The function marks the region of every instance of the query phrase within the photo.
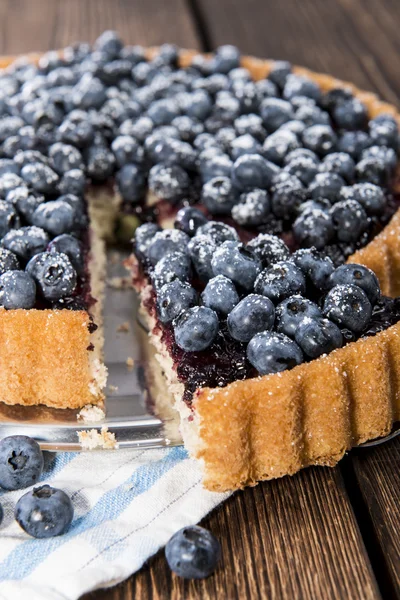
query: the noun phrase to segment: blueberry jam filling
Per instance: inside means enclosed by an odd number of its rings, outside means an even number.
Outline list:
[[[139,262],[136,283],[143,286],[146,281],[151,284],[151,293],[145,295],[144,306],[156,321],[153,333],[159,336],[173,362],[178,380],[185,385],[184,399],[190,406],[194,391],[202,387],[222,387],[233,381],[280,372],[328,353],[360,338],[374,335],[396,323],[400,318],[400,300],[383,297],[375,272],[359,264],[347,264],[336,267],[331,259],[314,247],[291,252],[280,238],[269,234],[259,234],[246,245],[239,241],[236,231],[226,224],[214,221],[204,222],[192,208],[186,208],[178,215],[177,226],[185,229],[160,230],[157,225],[150,223],[140,226],[135,233],[134,250]]]

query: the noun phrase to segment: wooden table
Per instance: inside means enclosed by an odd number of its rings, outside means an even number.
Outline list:
[[[353,451],[336,469],[310,468],[291,478],[268,482],[236,494],[202,523],[222,541],[223,559],[218,571],[206,581],[186,582],[171,574],[161,552],[130,580],[112,589],[85,596],[85,600],[171,599],[305,599],[363,600],[400,598],[400,476],[400,438],[381,447]],[[0,54],[57,48],[79,39],[93,41],[103,29],[118,29],[127,42],[154,45],[168,40],[184,47],[209,50],[222,43],[235,43],[245,53],[262,57],[281,58],[352,81],[362,88],[373,90],[389,101],[400,105],[400,0],[0,0]]]

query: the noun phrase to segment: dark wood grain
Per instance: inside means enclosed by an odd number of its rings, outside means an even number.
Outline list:
[[[317,599],[322,598],[362,600],[375,599],[380,597],[365,551],[361,537],[338,469],[313,468],[304,471],[293,477],[264,483],[255,488],[238,493],[212,514],[204,523],[221,541],[223,552],[221,566],[213,576],[203,581],[188,582],[170,574],[162,552],[128,582],[114,589],[111,594],[109,590],[86,597],[98,600],[136,599],[205,599],[228,598],[233,600],[247,598],[290,599],[294,598]]]

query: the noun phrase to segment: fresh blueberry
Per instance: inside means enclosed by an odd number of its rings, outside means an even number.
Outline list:
[[[48,247],[49,251],[55,250],[56,252],[66,254],[78,275],[82,275],[84,270],[84,258],[82,244],[77,238],[67,233],[64,233],[54,238],[50,243]]]
[[[215,221],[208,221],[207,223],[199,227],[197,231],[196,235],[205,235],[212,239],[212,240],[217,246],[221,245],[224,241],[239,241],[239,237],[237,233],[234,228],[224,223]]]
[[[362,131],[348,131],[340,135],[338,141],[337,147],[338,151],[348,153],[354,160],[358,160],[361,154],[366,148],[370,147],[373,143],[371,139],[366,132]]]
[[[278,165],[282,165],[287,154],[300,146],[297,136],[290,131],[278,130],[265,139],[262,152],[264,157],[268,160]]]
[[[29,222],[31,222],[31,218],[34,212],[39,205],[44,201],[44,197],[40,195],[36,195],[31,193],[26,186],[22,186],[12,190],[7,194],[6,199],[8,203],[16,207],[19,213]]]
[[[25,182],[17,175],[13,173],[6,173],[0,176],[0,196],[4,198],[11,191],[17,188],[25,185]]]
[[[315,165],[319,165],[319,159],[315,152],[306,148],[301,147],[291,151],[287,155],[284,160],[284,165],[288,165],[293,161],[299,158],[311,158]]]
[[[156,234],[160,231],[160,227],[154,223],[144,223],[137,228],[135,232],[134,241],[134,249],[135,253],[143,260],[146,255],[147,249]]]
[[[130,163],[141,163],[143,160],[143,149],[133,137],[125,135],[116,137],[111,144],[111,148],[115,157],[118,168]]]
[[[242,342],[249,342],[257,333],[272,329],[274,324],[275,314],[274,306],[270,299],[258,294],[249,294],[235,306],[228,316],[227,323],[230,335],[235,339]]]
[[[48,166],[37,161],[36,163],[28,164],[23,167],[21,171],[21,176],[33,189],[40,193],[52,194],[56,192],[59,179],[58,175]]]
[[[399,147],[399,133],[396,121],[387,119],[383,120],[378,119],[374,119],[369,122],[369,131],[372,143],[373,145],[392,147],[397,152]]]
[[[178,279],[174,279],[174,280],[163,285],[157,292],[157,313],[161,322],[166,323],[170,322],[177,317],[184,311],[197,304],[197,295],[194,289],[187,283],[183,282]]]
[[[356,180],[359,182],[366,182],[381,186],[386,186],[390,178],[390,171],[388,168],[386,163],[378,157],[369,156],[368,158],[364,158],[356,164],[355,173]]]
[[[365,105],[358,99],[354,97],[350,99],[340,103],[335,106],[332,112],[332,116],[335,123],[339,129],[350,130],[361,130],[365,128],[367,121],[367,111]]]
[[[65,172],[62,176],[59,183],[59,190],[62,194],[71,193],[79,196],[83,195],[85,188],[86,182],[86,178],[83,170],[77,169],[72,169],[72,170]]]
[[[303,133],[305,128],[310,127],[314,125],[329,125],[330,123],[329,115],[317,106],[310,101],[309,103],[305,103],[301,104],[296,108],[295,117],[296,120],[292,122],[294,123],[301,122],[304,126],[299,133]],[[291,100],[292,105],[295,106],[295,102],[296,100],[298,105],[299,101],[305,99],[299,95]]]
[[[223,91],[217,92],[214,103],[212,114],[210,118],[214,120],[215,123],[219,122],[224,125],[232,124],[239,115],[240,113],[240,102],[234,95],[224,89]],[[219,126],[214,133],[217,133],[220,128]]]
[[[171,123],[173,119],[179,115],[179,108],[175,100],[171,98],[165,98],[163,99],[155,100],[148,108],[147,114],[155,124],[156,126],[163,125],[167,125]]]
[[[233,183],[239,190],[246,191],[255,188],[267,189],[271,184],[273,176],[279,171],[278,167],[274,164],[266,160],[261,156],[256,154],[243,155],[236,160],[232,168],[232,179]]]
[[[263,125],[263,121],[260,115],[256,114],[246,114],[238,117],[234,122],[234,126],[238,136],[251,135],[255,140],[262,141],[266,138],[266,131]]]
[[[351,284],[335,285],[328,293],[325,298],[323,308],[323,314],[329,319],[335,322],[339,327],[348,329],[356,333],[361,333],[371,319],[372,311],[372,306],[365,292],[358,286]]]
[[[289,249],[281,239],[274,235],[261,233],[250,241],[247,246],[257,257],[261,262],[263,268],[265,269],[277,262],[284,261],[289,257],[290,253]]]
[[[286,122],[294,119],[295,116],[292,105],[287,101],[277,98],[265,98],[260,105],[260,113],[265,127],[268,132],[271,133],[275,131]]]
[[[71,100],[74,106],[80,109],[86,110],[91,109],[100,109],[106,100],[106,90],[105,86],[99,78],[89,73],[85,73],[80,79],[77,85],[72,89]]]
[[[161,164],[157,164],[150,170],[149,179],[149,189],[158,197],[172,202],[177,201],[188,191],[190,184],[189,178],[186,172],[180,167],[176,165],[168,166]]]
[[[365,210],[368,215],[375,215],[380,214],[384,211],[386,204],[385,196],[383,190],[378,186],[372,183],[364,183],[356,184],[352,186],[342,188],[341,193],[341,197],[345,200],[349,199],[357,201]]]
[[[52,235],[55,236],[68,232],[74,229],[75,219],[75,213],[73,207],[63,200],[56,200],[43,203],[37,207],[32,216],[32,224],[40,227]]]
[[[330,173],[338,175],[349,183],[353,182],[355,170],[355,165],[354,161],[350,155],[344,152],[336,152],[326,155],[320,165],[320,171],[324,173]]]
[[[203,133],[204,127],[202,123],[198,120],[192,117],[185,115],[181,115],[174,118],[171,124],[177,129],[182,140],[186,142],[192,143],[196,137]]]
[[[211,262],[214,253],[217,247],[217,245],[213,238],[207,235],[197,233],[190,241],[188,245],[188,251],[198,276],[201,281],[206,282],[213,277],[213,272]]]
[[[146,138],[150,136],[154,128],[154,124],[150,118],[146,116],[142,116],[134,121],[128,119],[122,123],[119,128],[119,132],[122,136],[127,135],[133,137],[143,144]]]
[[[147,247],[146,251],[146,255],[151,264],[155,266],[159,260],[168,254],[174,252],[179,252],[186,253],[188,244],[190,239],[184,232],[174,229],[167,229],[155,233]]]
[[[334,151],[337,143],[337,138],[335,133],[329,125],[313,125],[305,130],[302,137],[304,146],[317,154],[317,155],[324,156]]]
[[[15,517],[18,523],[26,533],[36,538],[48,538],[64,534],[69,528],[72,521],[74,512],[71,500],[67,494],[61,490],[48,485],[44,485],[28,492],[21,497],[16,504]]]
[[[284,168],[284,172],[294,176],[300,180],[304,185],[309,185],[318,173],[318,163],[314,159],[309,156],[302,154],[294,157],[288,162],[286,164]],[[293,153],[290,153],[287,158],[288,159]]]
[[[204,90],[197,90],[187,95],[181,108],[186,115],[190,117],[195,118],[202,122],[208,117],[211,111],[212,107],[212,101],[210,95]]]
[[[233,163],[227,155],[221,154],[217,151],[217,154],[213,149],[212,154],[215,154],[210,159],[206,159],[206,156],[211,154],[210,148],[207,150],[203,151],[199,157],[200,166],[200,170],[203,182],[206,182],[216,177],[230,177]]]
[[[4,236],[2,243],[3,247],[15,253],[20,260],[27,261],[35,255],[45,250],[49,242],[49,238],[46,232],[41,228],[34,226],[27,226],[16,230],[12,230]]]
[[[306,127],[305,123],[300,120],[296,119],[293,120],[289,121],[288,121],[281,126],[277,131],[280,132],[288,131],[295,134],[298,138],[300,138]],[[312,123],[308,124],[307,125],[309,127]]]
[[[320,318],[310,318],[306,317],[302,321],[298,323],[295,334],[295,340],[300,347],[307,356],[314,359],[335,349],[340,348],[343,344],[343,336],[338,326],[328,319]]]
[[[4,116],[0,121],[0,143],[4,142],[8,138],[14,135],[17,135],[20,130],[25,124],[23,120],[19,117],[15,116]]]
[[[36,295],[36,289],[35,282],[29,274],[22,271],[12,270],[14,271],[8,271],[0,276],[0,305],[7,309],[30,309],[35,305]]]
[[[89,147],[85,155],[87,172],[91,179],[96,182],[104,182],[113,174],[115,165],[115,159],[113,154],[106,146],[100,145],[96,145]]]
[[[314,199],[325,198],[333,202],[335,202],[341,188],[345,185],[345,181],[338,175],[334,173],[318,173],[308,187],[309,195]]]
[[[351,199],[339,201],[330,209],[330,213],[336,232],[337,239],[341,242],[354,242],[358,240],[363,232],[368,228],[368,218],[364,209],[360,203]]]
[[[311,203],[306,207],[309,203],[305,203],[304,208],[300,207],[301,213],[294,222],[293,227],[293,231],[295,238],[300,245],[309,247],[314,246],[318,249],[323,249],[332,239],[334,235],[334,227],[331,215],[328,212],[323,206],[316,203]]]
[[[11,251],[4,248],[0,248],[0,275],[2,275],[6,272],[10,271],[19,270],[20,268],[19,262],[17,256]]]
[[[352,99],[353,95],[351,89],[343,87],[339,87],[337,88],[333,88],[325,93],[322,99],[321,103],[324,108],[329,111],[333,111],[335,107],[348,101]]]
[[[170,569],[179,576],[188,579],[201,579],[207,577],[213,572],[220,557],[221,551],[220,545],[217,539],[207,530],[198,526],[190,526],[182,529],[175,533],[166,545],[165,554]]]
[[[364,291],[373,306],[377,301],[381,295],[379,282],[374,272],[365,266],[357,264],[346,264],[338,267],[331,275],[328,282],[330,288],[331,288],[337,285],[345,285],[349,284],[358,286]]]
[[[231,212],[233,220],[240,225],[247,226],[254,226],[265,222],[270,212],[270,199],[268,193],[264,190],[256,188],[246,193],[241,194],[239,202],[233,207]]]
[[[0,176],[1,176],[7,173],[12,173],[18,175],[20,171],[19,167],[13,160],[6,158],[1,158],[0,161]]]
[[[225,74],[238,67],[240,63],[240,52],[236,46],[230,45],[225,45],[218,47],[215,53],[215,57],[212,59],[213,63],[213,70],[216,72]]]
[[[0,237],[4,237],[10,230],[14,229],[18,229],[20,225],[19,217],[14,207],[11,203],[1,200],[0,201]]]
[[[67,296],[70,296],[76,287],[77,275],[75,270],[66,254],[53,251],[51,252],[43,252],[35,255],[29,262],[26,267],[27,272],[33,277],[39,290],[44,298],[51,301],[56,301]]]
[[[284,181],[272,187],[272,211],[277,218],[290,219],[296,212],[298,208],[307,198],[307,192],[299,179],[295,176],[288,173],[288,177]]]
[[[284,334],[269,331],[265,331],[255,335],[250,341],[247,348],[247,358],[254,368],[262,375],[277,373],[295,367],[303,362],[303,354],[299,346],[292,340]]]
[[[14,490],[26,488],[36,483],[40,478],[43,468],[43,456],[38,443],[30,437],[19,435],[15,435],[3,438],[0,442],[0,487],[6,490]]]
[[[306,277],[312,284],[316,288],[319,290],[325,290],[328,286],[328,280],[334,269],[334,265],[331,259],[322,253],[317,251],[316,248],[306,248],[297,250],[291,257],[291,259],[302,271]]]
[[[289,337],[294,338],[298,327],[302,320],[307,317],[312,319],[322,317],[322,313],[316,304],[310,300],[299,295],[293,295],[282,301],[276,308],[276,329],[279,333],[283,333]]]
[[[268,79],[281,89],[283,89],[286,82],[287,78],[292,72],[292,66],[290,62],[284,61],[274,61],[271,69],[268,75]]]
[[[203,187],[201,197],[203,203],[209,212],[214,215],[229,215],[237,200],[237,194],[232,184],[231,180],[226,177],[218,176],[206,182]]]
[[[232,142],[236,139],[237,135],[235,129],[232,127],[224,127],[218,131],[215,136],[216,141],[221,148],[226,152],[229,151]]]
[[[288,261],[281,261],[274,264],[260,273],[257,278],[254,285],[254,289],[256,293],[267,297],[275,303],[280,302],[290,296],[297,294],[304,294],[306,290],[306,283],[305,278],[301,270],[294,264]]]
[[[155,266],[151,276],[153,284],[156,289],[160,289],[164,284],[169,283],[175,279],[178,279],[184,282],[189,281],[192,272],[191,265],[191,261],[190,257],[182,252],[172,252],[162,257]]]
[[[123,199],[127,202],[134,204],[138,203],[143,197],[145,190],[145,177],[143,171],[135,164],[126,164],[117,172],[116,179],[118,189]]]
[[[202,133],[197,136],[193,142],[193,146],[200,152],[206,149],[211,147],[218,148],[218,145],[215,139],[215,136],[209,133]],[[223,151],[220,149],[221,153]]]
[[[188,309],[180,314],[174,321],[174,327],[175,341],[180,348],[187,352],[195,352],[204,350],[210,346],[218,333],[219,325],[217,314],[212,310],[203,306],[199,307],[198,306]]]
[[[72,145],[65,144],[61,142],[58,142],[49,147],[49,156],[52,168],[60,175],[72,169],[83,169],[83,160],[80,151]]]
[[[20,170],[25,166],[29,164],[38,162],[43,164],[49,167],[49,161],[48,157],[44,155],[40,152],[36,150],[28,150],[24,151],[19,151],[14,157],[14,161],[17,165]]]
[[[257,257],[248,249],[244,247],[242,243],[231,241],[225,241],[218,247],[213,256],[211,263],[214,275],[223,275],[230,279],[239,286],[247,290],[251,290],[257,277],[261,270],[261,263]]]
[[[231,312],[234,307],[239,303],[239,296],[234,285],[230,279],[222,275],[219,275],[209,280],[204,290],[201,295],[203,305],[215,311],[217,314],[226,315]]]
[[[293,74],[289,74],[286,78],[283,90],[283,96],[286,100],[290,100],[296,96],[302,96],[311,98],[317,102],[321,99],[321,90],[317,83],[306,77]]]
[[[198,208],[187,206],[180,209],[177,214],[174,223],[174,227],[182,231],[191,237],[196,234],[198,228],[208,222],[207,218]]]
[[[248,134],[244,134],[235,138],[232,142],[230,148],[230,153],[234,162],[241,156],[247,154],[256,154],[261,152],[261,147],[259,143],[252,135]]]
[[[106,54],[109,59],[117,58],[123,48],[123,43],[117,32],[111,30],[107,30],[100,35],[95,42],[94,47],[95,50]]]
[[[393,172],[396,167],[397,163],[397,156],[395,151],[391,148],[384,146],[372,146],[362,151],[361,155],[361,159],[376,158],[381,161],[386,165],[390,172]]]
[[[84,111],[74,111],[68,115],[58,129],[58,136],[61,141],[79,148],[84,148],[88,146],[92,143],[94,136],[94,128],[89,119],[89,115]]]

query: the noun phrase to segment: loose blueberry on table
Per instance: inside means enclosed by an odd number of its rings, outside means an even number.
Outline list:
[[[218,540],[207,530],[199,526],[190,526],[182,529],[175,533],[166,545],[165,554],[169,567],[178,575],[184,578],[191,579],[199,579],[207,577],[215,570],[218,561],[220,557],[221,549]]]

